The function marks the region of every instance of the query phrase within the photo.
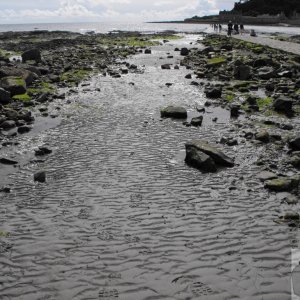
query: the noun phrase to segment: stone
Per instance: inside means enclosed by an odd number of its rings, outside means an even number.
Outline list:
[[[165,69],[163,70],[167,69],[171,69],[171,68],[170,64],[163,64],[165,65],[161,65],[161,69]]]
[[[216,164],[224,166],[233,167],[234,163],[233,159],[227,156],[221,151],[215,147],[202,140],[193,140],[193,141],[186,143],[186,149],[193,148],[195,148],[211,157]]]
[[[37,156],[41,156],[49,154],[53,153],[51,152],[53,151],[49,148],[45,146],[41,146],[37,149],[33,151],[35,151],[35,155]]]
[[[264,171],[260,172],[259,174],[257,174],[256,178],[257,178],[262,181],[264,181],[262,182],[269,180],[276,179],[279,177],[276,174],[268,171]]]
[[[240,114],[240,105],[238,104],[231,104],[230,107],[230,116],[234,118],[238,117]]]
[[[16,122],[12,120],[8,120],[4,121],[1,125],[0,123],[0,127],[1,127],[5,130],[6,130],[16,127]]]
[[[282,177],[275,179],[271,180],[267,180],[265,183],[265,187],[273,191],[278,192],[282,192],[287,191],[287,192],[291,191],[299,186],[299,178],[287,177]]]
[[[261,79],[268,80],[274,77],[275,77],[276,73],[273,67],[269,67],[265,66],[267,67],[263,67],[257,70],[257,76]]]
[[[23,52],[21,56],[22,56],[22,61],[25,62],[29,60],[32,60],[37,62],[41,62],[41,53],[39,49],[33,48],[35,49],[26,50],[28,51]]]
[[[186,155],[185,162],[189,165],[198,169],[204,172],[216,172],[217,168],[215,163],[211,157],[194,147],[191,147],[186,145]]]
[[[212,87],[214,88],[209,88],[205,89],[205,93],[207,98],[212,98],[212,99],[216,98],[220,98],[222,94],[222,90],[220,88]]]
[[[40,171],[34,174],[34,181],[44,183],[46,180],[46,172],[44,171]]]
[[[272,58],[266,55],[262,55],[262,56],[257,57],[254,62],[253,65],[255,67],[260,67],[269,66],[273,64],[273,62]]]
[[[192,124],[190,125],[197,127],[202,125],[203,120],[203,116],[199,116],[199,117],[192,118],[190,123]]]
[[[242,64],[241,65],[235,66],[234,73],[234,75],[235,79],[240,80],[248,80],[251,76],[251,68],[249,66]]]
[[[255,139],[264,143],[268,143],[270,141],[270,137],[269,133],[265,130],[264,130],[257,132],[255,135]]]
[[[11,101],[10,93],[5,90],[1,88],[0,89],[0,104],[5,105],[10,103]]]
[[[184,77],[187,79],[191,79],[192,77],[192,75],[190,74],[188,74]]]
[[[288,162],[296,168],[299,168],[300,166],[300,155],[296,155],[296,156],[291,157]]]
[[[186,48],[182,48],[180,52],[180,55],[185,56],[189,55],[189,50]]]
[[[161,117],[164,118],[174,118],[183,119],[187,118],[187,113],[186,109],[182,107],[173,106],[169,106],[161,110]]]
[[[294,150],[300,150],[300,136],[299,136],[292,138],[289,142],[289,147]]]
[[[32,127],[27,125],[22,126],[18,127],[17,131],[19,131],[17,132],[21,134],[28,133],[32,128]]]
[[[23,68],[18,68],[14,67],[14,68],[6,66],[5,68],[5,66],[0,69],[0,78],[7,77],[18,77],[23,79],[24,80],[25,80],[26,85],[30,85],[34,80],[38,78],[38,75],[35,73],[27,69]]]
[[[19,77],[4,77],[0,79],[0,87],[10,92],[11,97],[15,96],[13,95],[18,95],[26,93],[26,84],[23,78]]]
[[[0,158],[0,163],[8,165],[14,165],[18,164],[18,162],[7,158]]]
[[[144,53],[147,54],[151,54],[152,53],[151,49],[145,49]]]
[[[293,101],[290,99],[284,97],[280,97],[273,102],[273,106],[274,110],[279,111],[277,112],[282,112],[286,114],[292,114],[293,112]]]

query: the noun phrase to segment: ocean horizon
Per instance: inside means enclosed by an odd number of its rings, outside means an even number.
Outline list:
[[[119,22],[81,22],[79,23],[43,23],[21,24],[0,24],[0,32],[7,32],[42,30],[55,31],[57,30],[84,33],[91,31],[98,33],[108,33],[114,31],[138,31],[142,33],[151,33],[167,31],[184,32],[192,33],[199,32],[209,32],[212,30],[209,24],[169,23],[156,23],[138,22],[134,23],[128,22],[129,23]],[[246,25],[244,29],[253,29],[257,32],[264,33],[277,33],[295,35],[299,34],[300,27],[274,26],[268,26]]]

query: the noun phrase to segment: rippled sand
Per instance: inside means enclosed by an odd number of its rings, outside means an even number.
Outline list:
[[[199,87],[191,86],[185,76],[189,71],[181,67],[180,70],[161,70],[160,65],[166,62],[177,63],[180,58],[172,45],[154,48],[153,55],[138,55],[131,60],[139,66],[145,65],[143,74],[128,74],[119,79],[97,76],[91,81],[90,90],[71,97],[72,103],[63,109],[64,119],[60,125],[47,131],[18,138],[21,144],[15,149],[21,155],[30,156],[34,147],[47,143],[55,150],[43,163],[25,163],[11,176],[12,194],[1,194],[0,230],[10,234],[0,237],[0,298],[29,300],[111,299],[133,300],[176,299],[290,299],[290,253],[298,234],[283,224],[277,224],[273,221],[278,215],[279,200],[262,188],[262,184],[254,176],[258,169],[253,163],[262,149],[246,144],[224,149],[227,154],[235,158],[237,165],[214,174],[204,174],[184,164],[184,143],[198,137],[214,142],[231,128],[227,114],[216,123],[209,121],[215,114],[207,114],[202,128],[186,128],[180,121],[160,120],[159,108],[171,104],[183,105],[193,112],[205,99]],[[47,184],[33,183],[33,173],[40,169],[47,169]],[[169,51],[175,59],[161,59]],[[169,88],[164,84],[168,82],[175,83]]]

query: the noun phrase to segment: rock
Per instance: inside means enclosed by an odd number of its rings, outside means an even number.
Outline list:
[[[18,68],[14,67],[15,68],[9,67],[2,67],[0,70],[0,78],[7,77],[17,77],[21,78],[25,81],[27,85],[30,85],[34,80],[38,78],[38,75],[27,69],[22,68]]]
[[[40,182],[43,183],[46,181],[46,172],[44,171],[40,171],[34,174],[34,181]]]
[[[249,66],[242,64],[241,65],[235,66],[234,73],[234,75],[235,79],[240,80],[246,80],[250,78],[251,76],[251,68]]]
[[[190,123],[192,124],[190,125],[197,127],[202,125],[203,120],[203,116],[199,116],[199,117],[192,118]]]
[[[180,52],[180,55],[185,56],[187,56],[189,54],[189,50],[186,48],[182,48]]]
[[[186,149],[195,148],[211,157],[216,164],[231,167],[235,166],[234,165],[234,160],[229,157],[225,155],[225,154],[215,147],[209,144],[205,141],[199,140],[194,140],[194,141],[186,143]]]
[[[255,60],[253,64],[254,67],[260,67],[269,66],[273,64],[273,61],[271,57],[264,55],[265,56],[260,56],[257,58]]]
[[[298,221],[300,220],[300,216],[299,213],[292,211],[288,211],[290,212],[287,212],[283,215],[285,216],[280,217],[285,221]]]
[[[26,93],[26,84],[24,80],[22,78],[18,77],[4,77],[0,79],[0,87],[10,92],[11,97],[15,96],[13,95],[18,95]]]
[[[204,172],[216,172],[217,170],[215,163],[211,157],[194,147],[186,145],[186,155],[185,162],[189,165],[198,169]]]
[[[275,179],[279,178],[278,177],[277,175],[271,172],[267,171],[264,171],[260,173],[256,176],[259,180],[264,181]]]
[[[273,67],[263,67],[257,70],[257,76],[261,79],[268,80],[274,77],[275,77],[276,73]]]
[[[289,141],[289,147],[294,150],[300,150],[300,134],[299,136],[294,138]]]
[[[0,158],[0,163],[8,165],[14,165],[18,164],[18,162],[7,158]]]
[[[234,118],[238,117],[240,114],[240,105],[238,104],[231,104],[230,107],[230,116]]]
[[[162,67],[160,68],[165,69],[171,69],[171,68],[170,64],[165,64],[160,66]]]
[[[265,130],[262,130],[255,134],[255,139],[264,143],[268,143],[270,141],[270,137],[269,133]]]
[[[16,122],[12,120],[8,120],[4,121],[1,125],[0,123],[0,127],[1,127],[5,130],[6,130],[16,127]]]
[[[287,192],[291,191],[299,186],[299,178],[287,177],[283,177],[279,178],[271,180],[267,180],[265,183],[265,187],[273,191],[280,192],[289,191]]]
[[[190,74],[188,74],[184,77],[187,79],[191,79],[192,77],[192,75]]]
[[[293,112],[293,101],[290,99],[284,97],[280,97],[273,102],[273,106],[274,110],[279,111],[277,112],[282,112],[286,114],[292,114]]]
[[[204,90],[206,91],[204,91],[206,95],[206,97],[214,99],[215,98],[220,98],[222,94],[222,90],[219,88],[214,87],[212,88],[208,88]]]
[[[151,49],[145,49],[144,53],[147,54],[151,54],[152,53]]]
[[[28,50],[22,53],[22,61],[25,62],[29,60],[34,60],[32,61],[40,62],[41,60],[41,54],[40,50],[36,49],[31,49],[29,50]]]
[[[296,155],[296,156],[291,157],[288,162],[296,168],[299,168],[300,166],[300,155]]]
[[[18,127],[17,131],[19,132],[17,133],[23,134],[29,132],[32,128],[31,126],[25,125],[23,126]]]
[[[45,146],[41,146],[37,149],[33,151],[35,151],[35,155],[37,156],[41,156],[46,155],[52,153],[52,150],[49,148]]]
[[[11,101],[10,93],[1,88],[0,89],[0,104],[5,105],[10,103]]]
[[[175,118],[182,119],[187,118],[187,113],[186,109],[182,107],[169,106],[161,110],[161,117],[164,118]]]

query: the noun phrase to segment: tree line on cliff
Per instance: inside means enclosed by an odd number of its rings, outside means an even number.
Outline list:
[[[243,15],[254,16],[265,14],[276,15],[282,12],[288,17],[290,17],[296,12],[300,13],[300,0],[249,0],[245,2],[236,2],[232,11],[242,13]]]

